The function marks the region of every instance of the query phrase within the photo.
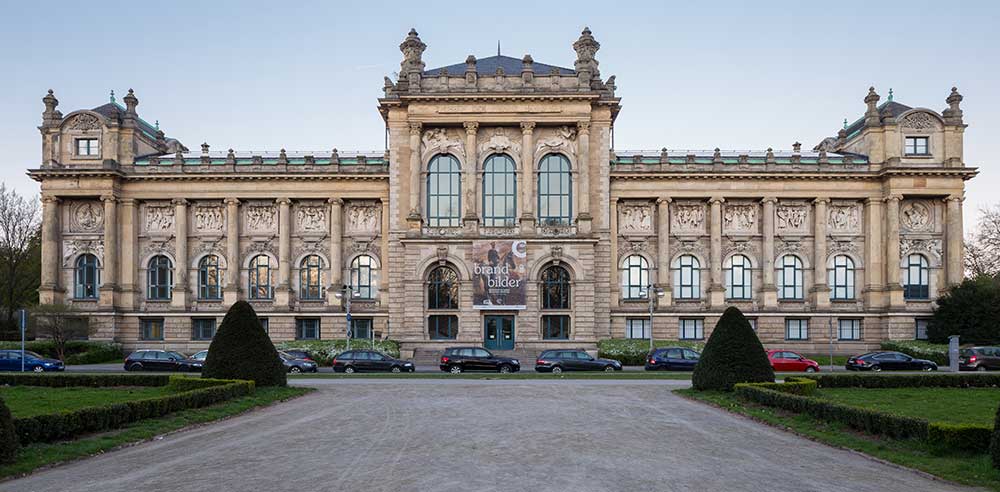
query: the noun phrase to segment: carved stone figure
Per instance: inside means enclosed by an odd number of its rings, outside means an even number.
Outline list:
[[[836,137],[827,137],[813,148],[813,151],[820,152],[818,151],[835,152],[836,150],[838,140]]]
[[[726,205],[723,219],[726,231],[744,231],[749,232],[754,230],[757,220],[756,216],[757,210],[757,206],[750,204],[734,204],[730,205]]]
[[[486,156],[497,153],[507,153],[513,156],[519,156],[521,150],[521,146],[519,142],[508,135],[506,129],[502,127],[498,127],[493,130],[493,134],[484,142],[480,144],[479,149],[480,156]]]
[[[104,245],[103,240],[65,240],[62,247],[63,255],[63,262],[66,266],[70,266],[68,262],[78,254],[85,253],[89,253],[94,254],[102,263],[104,256]]]
[[[195,230],[203,232],[221,231],[223,228],[223,212],[221,207],[213,206],[196,207],[194,214],[195,220]]]
[[[913,201],[905,204],[901,210],[900,219],[901,223],[905,229],[916,232],[927,231],[931,229],[933,225],[933,221],[930,209],[924,202]]]
[[[856,232],[860,230],[860,209],[855,205],[833,205],[829,207],[828,216],[828,226],[831,232]]]
[[[381,211],[379,205],[370,204],[352,204],[348,210],[348,231],[375,234],[380,230]]]
[[[98,204],[94,202],[80,202],[73,210],[72,216],[74,229],[83,232],[91,232],[98,231],[103,224],[103,208]]]
[[[545,137],[539,138],[536,148],[536,152],[543,153],[564,150],[575,155],[576,149],[576,129],[568,126],[563,126],[557,129],[554,129],[550,135]]]
[[[901,125],[903,128],[916,129],[920,130],[925,129],[932,129],[937,127],[938,125],[937,119],[925,112],[914,112],[903,118]]]
[[[652,214],[649,206],[645,204],[627,204],[619,207],[619,228],[621,232],[636,232],[647,233],[653,230]]]
[[[934,255],[938,258],[942,258],[943,252],[942,241],[939,239],[920,239],[900,238],[900,250],[901,256],[905,258],[908,255],[912,253],[926,253]]]
[[[327,222],[326,213],[326,207],[315,205],[303,205],[298,208],[296,215],[299,230],[309,232],[325,231]]]
[[[174,207],[166,205],[162,206],[151,206],[146,206],[146,214],[145,227],[147,232],[169,232],[173,231],[174,227],[175,211]]]
[[[464,145],[461,139],[456,137],[454,138],[450,137],[446,128],[434,128],[424,132],[422,139],[425,154],[429,154],[446,153],[464,157],[465,153]]]
[[[268,231],[273,230],[276,224],[276,212],[275,207],[268,205],[252,205],[246,207],[246,222],[248,230],[253,231]]]
[[[703,206],[699,204],[679,204],[673,207],[673,219],[672,230],[685,231],[692,231],[699,232],[704,230],[705,211]]]
[[[807,227],[807,223],[808,211],[806,205],[778,205],[775,212],[777,229],[785,231],[805,231]]]
[[[68,128],[74,130],[92,130],[101,128],[100,119],[93,115],[84,113],[76,116],[68,123]]]

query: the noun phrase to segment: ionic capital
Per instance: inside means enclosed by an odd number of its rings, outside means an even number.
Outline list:
[[[179,206],[184,206],[188,205],[189,202],[185,199],[181,198],[176,198],[171,201],[172,205]]]
[[[965,197],[963,196],[955,195],[951,195],[945,198],[942,200],[946,203],[953,202],[957,202],[960,204],[965,201]]]
[[[422,122],[410,122],[409,124],[410,136],[419,136],[422,128]]]
[[[476,134],[479,127],[479,123],[470,121],[471,122],[464,122],[463,125],[466,131],[467,135],[471,136]]]
[[[106,203],[110,202],[113,203],[117,202],[117,198],[113,195],[104,195],[100,197],[101,201],[102,201]]]
[[[771,196],[767,196],[762,199],[761,202],[764,203],[776,204],[778,200],[776,197]]]
[[[342,199],[338,198],[331,198],[327,200],[328,203],[334,206],[339,207],[343,206],[344,201]]]
[[[588,121],[579,121],[581,122],[577,122],[577,128],[579,133],[584,133],[589,134],[590,122]]]
[[[537,123],[533,122],[521,122],[520,125],[523,134],[527,135],[532,133]]]
[[[901,201],[903,197],[899,194],[891,194],[883,198],[883,200],[887,203],[893,203],[893,202],[897,203]]]
[[[290,199],[286,197],[282,197],[275,200],[275,204],[287,206],[292,204],[290,203],[292,203]]]
[[[225,199],[224,198],[224,202],[227,206],[231,206],[236,207],[240,205],[240,200],[234,197],[229,197]]]
[[[824,205],[830,203],[830,199],[827,197],[818,197],[813,200],[814,205],[815,204],[822,204]]]
[[[657,205],[667,205],[672,202],[672,199],[668,197],[661,197],[656,200]]]
[[[43,195],[41,199],[42,202],[45,203],[52,204],[56,204],[60,203],[61,199],[55,196],[49,195]]]
[[[708,201],[709,204],[721,204],[725,202],[725,198],[723,197],[711,197]]]

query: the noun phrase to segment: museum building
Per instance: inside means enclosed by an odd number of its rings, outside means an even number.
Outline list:
[[[577,57],[570,68],[499,55],[427,70],[422,58],[426,46],[412,29],[404,40],[398,81],[385,78],[379,109],[387,130],[387,148],[378,152],[212,151],[207,143],[193,151],[138,115],[138,99],[131,89],[121,100],[63,115],[51,90],[43,99],[41,165],[28,173],[40,183],[43,205],[41,303],[67,303],[90,319],[95,339],[113,339],[130,348],[167,348],[190,352],[206,348],[229,305],[240,299],[251,302],[274,340],[329,340],[353,336],[398,339],[404,356],[435,353],[452,344],[480,344],[495,350],[535,351],[557,347],[592,347],[606,338],[705,339],[727,305],[742,308],[766,345],[811,351],[834,343],[838,352],[857,352],[886,339],[922,338],[936,296],[963,278],[963,183],[978,172],[964,163],[962,97],[953,87],[942,111],[907,106],[868,89],[863,115],[808,151],[795,142],[790,151],[624,151],[613,148],[614,126],[621,107],[614,76],[603,79],[595,56],[600,46],[587,28],[571,46]]]

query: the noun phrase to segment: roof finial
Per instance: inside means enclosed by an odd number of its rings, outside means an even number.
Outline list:
[[[155,129],[157,130],[161,129],[159,127],[159,123],[158,119],[156,120],[155,121]]]
[[[891,87],[888,92],[888,96],[887,101],[889,102],[893,101],[893,90]]]
[[[498,38],[497,51],[497,55],[498,57],[501,56],[501,50],[500,41]]]
[[[846,131],[846,129],[848,126],[848,119],[846,118],[844,118],[843,123],[843,127]]]
[[[114,90],[111,90],[110,93],[110,102],[112,103],[116,103],[116,99],[115,97]]]

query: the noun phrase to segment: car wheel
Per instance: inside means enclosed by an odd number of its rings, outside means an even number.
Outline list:
[[[143,369],[142,365],[138,363],[133,363],[126,368],[127,371],[139,371]]]
[[[610,366],[606,366],[603,370],[605,372],[614,372],[615,370],[615,368],[614,367],[609,365]]]
[[[981,372],[986,372],[987,370],[987,368],[985,366],[981,365],[979,366],[977,366],[976,371]]]
[[[882,368],[878,365],[874,365],[871,367],[871,371],[874,372],[881,372],[882,370]]]
[[[44,368],[41,366],[36,366],[32,368],[32,370],[33,372],[38,373],[44,372]]]
[[[809,367],[807,367],[805,371],[807,373],[812,373],[816,372],[816,368],[815,368],[811,366]]]
[[[356,372],[355,371],[354,367],[350,366],[346,366],[348,367],[345,367],[344,372],[348,374],[352,374]]]
[[[398,366],[394,366],[391,368],[391,372],[394,373],[401,373],[401,368]]]
[[[462,367],[458,365],[453,365],[449,367],[449,372],[453,374],[458,374],[462,373]]]
[[[512,372],[510,366],[505,364],[506,365],[502,365],[498,368],[498,372],[504,374],[508,374]]]
[[[555,375],[558,375],[562,373],[563,371],[561,367],[559,366],[555,366],[551,369],[551,373]]]
[[[930,365],[926,365],[922,367],[922,369],[923,371],[928,372],[935,370],[936,369],[932,366]]]
[[[292,366],[289,370],[288,372],[292,374],[299,374],[302,372],[300,368],[296,366]]]

